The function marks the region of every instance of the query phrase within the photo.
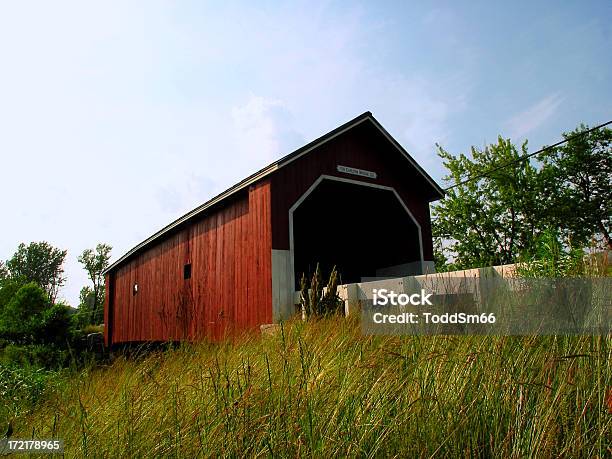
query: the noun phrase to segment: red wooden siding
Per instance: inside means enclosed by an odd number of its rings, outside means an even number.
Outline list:
[[[324,144],[275,172],[271,177],[272,183],[272,248],[289,250],[289,209],[296,201],[314,182],[322,174],[335,176],[393,187],[401,197],[421,226],[424,260],[433,260],[433,253],[429,209],[429,201],[435,197],[435,191],[422,175],[389,142],[377,128],[370,123],[364,122]],[[341,165],[377,172],[376,179],[340,173],[336,168]]]
[[[366,112],[345,127],[338,128],[323,139],[295,152],[290,163],[286,158],[261,171],[209,203],[210,207],[186,216],[173,228],[154,236],[139,246],[138,252],[124,256],[114,264],[106,277],[105,336],[107,344],[126,342],[211,339],[218,340],[227,333],[272,322],[272,249],[289,251],[289,210],[322,174],[367,182],[394,188],[420,225],[424,260],[433,260],[429,202],[439,198],[440,191],[397,149]],[[275,267],[277,287],[275,307],[281,307],[289,287],[284,287],[288,252],[274,252],[280,261]],[[342,194],[345,204],[378,199],[376,193],[363,194],[357,199],[331,187],[326,192],[331,200]],[[337,172],[338,165],[368,170],[377,173],[376,179]],[[308,225],[317,223],[303,216],[301,228],[309,238]],[[191,263],[191,279],[185,280],[183,275],[184,265]],[[406,262],[413,261],[412,250],[408,250]],[[302,244],[303,252],[311,252],[310,246]],[[258,180],[247,188],[241,188],[252,180]],[[138,283],[138,292],[133,294],[133,285]],[[338,202],[338,211],[342,214],[342,202]],[[325,196],[319,198],[321,203],[327,203]],[[356,264],[347,258],[346,263]]]
[[[224,202],[222,207],[208,211],[206,216],[191,221],[181,229],[153,245],[107,275],[107,304],[105,308],[106,338],[108,344],[121,342],[158,341],[208,338],[216,341],[229,332],[255,327],[272,321],[271,260],[271,201],[269,180],[263,180]],[[191,279],[184,280],[183,271],[185,263],[192,263]],[[133,294],[133,285],[138,284],[138,292]]]

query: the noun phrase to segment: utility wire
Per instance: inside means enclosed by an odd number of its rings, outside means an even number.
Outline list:
[[[541,149],[532,153],[527,154],[516,159],[491,169],[481,174],[473,176],[465,180],[448,187],[443,190],[447,191],[480,178],[485,177],[491,173],[532,157],[545,151],[556,147],[581,136],[602,128],[612,123],[612,120],[609,121],[567,138],[552,145],[544,147]]]

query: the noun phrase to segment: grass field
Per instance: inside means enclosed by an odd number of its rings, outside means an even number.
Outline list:
[[[611,457],[612,415],[605,396],[612,386],[612,337],[364,337],[356,322],[334,317],[308,323],[297,322],[286,324],[281,332],[268,337],[248,336],[219,345],[201,344],[117,359],[109,366],[80,372],[52,393],[32,413],[13,420],[15,437],[64,438],[67,456],[122,457],[274,456],[465,457]]]

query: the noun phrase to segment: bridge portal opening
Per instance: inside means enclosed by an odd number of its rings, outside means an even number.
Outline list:
[[[319,262],[325,280],[335,265],[341,276],[341,283],[353,283],[376,277],[398,277],[422,273],[422,252],[419,228],[403,204],[393,190],[373,187],[366,184],[323,179],[293,211],[293,236],[295,288],[299,290],[299,284],[302,273],[312,274]]]

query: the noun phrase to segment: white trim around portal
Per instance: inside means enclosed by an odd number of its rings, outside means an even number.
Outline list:
[[[393,187],[366,182],[334,176],[324,174],[319,177],[297,201],[293,204],[289,210],[289,234],[290,258],[291,282],[294,282],[295,276],[294,253],[293,216],[294,212],[317,187],[324,179],[380,189],[390,191],[393,193],[413,222],[416,225],[418,232],[420,259],[422,265],[424,263],[423,248],[422,233],[420,225],[410,210]]]

